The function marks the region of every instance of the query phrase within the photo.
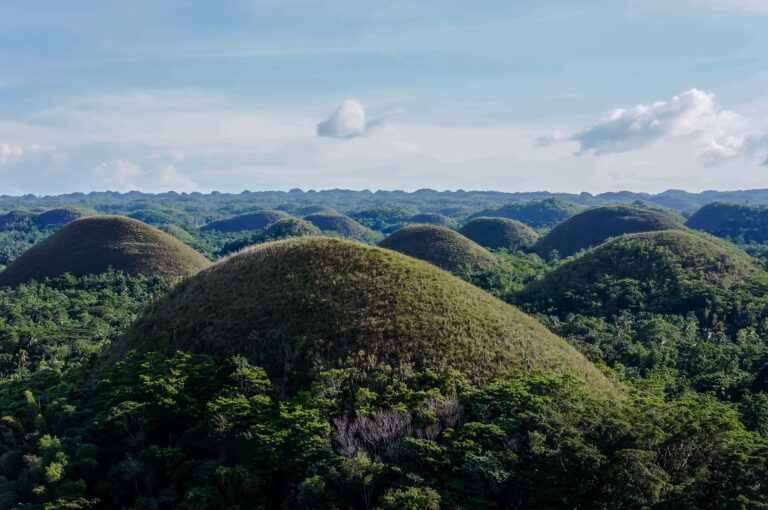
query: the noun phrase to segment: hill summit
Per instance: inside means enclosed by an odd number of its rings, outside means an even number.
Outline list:
[[[393,250],[431,263],[441,268],[454,273],[491,266],[497,262],[496,258],[485,249],[457,232],[447,228],[433,225],[409,225],[394,232],[380,243],[381,247]]]
[[[459,230],[461,234],[482,246],[492,249],[504,249],[512,251],[532,247],[539,238],[538,233],[526,225],[518,221],[500,217],[479,217],[470,221]]]
[[[753,264],[749,256],[734,246],[722,241],[689,231],[670,230],[627,235],[612,240],[562,265],[525,289],[521,300],[535,310],[553,312],[563,315],[571,312],[607,316],[626,309],[659,313],[687,313],[692,311],[711,316],[716,309],[721,314],[746,313],[745,305],[735,304],[743,297],[750,302],[753,297],[766,295],[768,288],[768,274]]]
[[[118,359],[128,350],[174,352],[179,349],[226,358],[239,354],[264,367],[278,387],[289,390],[308,384],[319,371],[345,366],[353,358],[365,358],[365,364],[383,364],[403,375],[415,370],[456,368],[478,383],[517,368],[547,367],[559,370],[572,370],[600,390],[612,386],[599,371],[575,350],[532,318],[475,287],[431,265],[388,250],[344,240],[319,237],[304,237],[259,245],[243,251],[180,283],[168,296],[153,306],[112,349],[111,359]]]
[[[555,249],[563,258],[572,255],[581,250],[598,246],[610,238],[626,234],[686,228],[681,223],[663,213],[657,211],[622,205],[612,205],[589,209],[570,218],[557,226],[538,242],[535,248],[539,254],[546,255]]]
[[[67,273],[77,276],[103,273],[111,267],[129,274],[172,276],[190,275],[210,265],[209,261],[191,248],[169,235],[142,222],[125,217],[107,216],[93,216],[71,222],[46,239],[30,248],[0,273],[0,285],[13,285],[30,280],[39,280]]]

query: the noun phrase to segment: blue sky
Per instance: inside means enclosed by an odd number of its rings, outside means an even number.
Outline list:
[[[231,191],[293,188],[415,189],[419,188],[577,191],[768,188],[768,0],[567,0],[370,2],[350,1],[254,0],[228,1],[5,0],[0,6],[0,194],[53,193],[110,189]]]

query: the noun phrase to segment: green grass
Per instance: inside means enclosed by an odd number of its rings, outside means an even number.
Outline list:
[[[435,225],[453,229],[456,225],[456,222],[443,214],[431,212],[421,213],[411,216],[407,221],[408,223],[417,224],[424,224]]]
[[[59,227],[63,226],[71,222],[84,217],[93,216],[97,214],[95,211],[89,209],[77,207],[63,207],[46,211],[38,215],[34,219],[34,223],[38,228]]]
[[[315,204],[313,205],[309,205],[297,208],[293,212],[295,215],[304,217],[308,215],[321,213],[325,214],[329,214],[338,215],[340,214],[337,210],[329,206],[321,204]]]
[[[744,314],[748,303],[766,295],[768,288],[768,274],[756,266],[748,255],[729,243],[690,231],[670,230],[665,231],[625,235],[610,241],[562,265],[539,281],[530,284],[519,300],[536,310],[553,312],[562,315],[572,312],[604,316],[609,316],[625,309],[658,313],[684,314],[690,312],[702,314],[717,308],[719,314]]]
[[[456,273],[492,266],[498,261],[491,253],[471,240],[448,228],[431,225],[409,225],[394,232],[379,244],[382,247],[396,251],[431,263],[443,269]]]
[[[479,384],[516,369],[542,367],[576,372],[599,391],[613,388],[610,382],[571,346],[530,317],[477,288],[429,264],[393,252],[355,242],[319,237],[306,237],[264,244],[245,250],[180,283],[166,298],[159,302],[114,345],[109,359],[120,359],[128,350],[174,352],[179,349],[226,358],[239,354],[264,367],[279,387],[290,390],[305,386],[319,371],[356,364],[369,365],[385,364],[404,377],[415,370],[455,368]]]
[[[582,250],[598,246],[610,238],[626,234],[677,229],[685,229],[683,225],[665,214],[652,210],[620,205],[613,205],[592,208],[574,216],[560,224],[540,240],[535,247],[536,252],[545,256],[556,250],[560,256],[565,257],[572,255]]]
[[[251,230],[262,230],[279,220],[290,217],[290,215],[282,211],[270,210],[262,210],[240,215],[231,218],[214,221],[202,227],[201,230],[213,230],[221,232],[235,232]]]
[[[494,249],[505,249],[511,251],[531,248],[540,237],[537,232],[519,221],[498,217],[480,217],[472,220],[462,227],[459,232],[466,237],[487,248]]]
[[[93,216],[69,223],[51,236],[32,247],[14,261],[0,275],[0,285],[11,285],[30,280],[41,280],[67,273],[77,276],[102,273],[111,267],[131,275],[160,276],[177,276],[193,274],[211,264],[208,260],[180,241],[161,231],[139,221],[124,217],[106,216]]]

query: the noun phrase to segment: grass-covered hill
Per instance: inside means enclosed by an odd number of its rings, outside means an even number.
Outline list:
[[[30,225],[34,218],[35,214],[30,211],[22,210],[13,210],[0,216],[0,230],[7,230],[24,228]]]
[[[535,201],[524,201],[511,203],[494,209],[486,209],[472,216],[474,217],[503,217],[519,221],[534,228],[551,228],[583,210],[583,206],[564,200],[556,198],[550,198],[545,200]]]
[[[443,269],[456,273],[474,270],[494,265],[497,261],[494,255],[473,241],[450,229],[433,225],[411,225],[402,228],[392,233],[379,244],[382,247],[402,253],[431,263]]]
[[[158,276],[174,276],[191,275],[211,264],[207,259],[180,241],[163,232],[141,222],[126,217],[94,216],[75,221],[63,227],[51,236],[32,247],[10,264],[0,275],[0,285],[13,285],[30,280],[41,280],[67,273],[77,276],[102,273],[111,268],[133,275]]]
[[[456,222],[450,218],[442,214],[433,212],[427,212],[425,213],[421,213],[411,216],[407,221],[408,223],[417,224],[427,224],[440,226],[448,228],[452,228],[456,226]]]
[[[376,238],[376,233],[349,217],[341,214],[325,213],[316,213],[305,216],[304,219],[312,224],[324,232],[333,232],[341,236],[359,239]]]
[[[214,221],[202,227],[201,230],[206,231],[231,232],[236,232],[254,230],[262,230],[279,220],[290,217],[290,215],[282,211],[272,210],[261,210],[240,215],[225,219]]]
[[[530,248],[538,241],[539,237],[537,232],[519,221],[498,217],[480,217],[472,220],[463,226],[458,232],[480,245],[492,249],[505,249],[511,251]]]
[[[95,211],[83,208],[75,207],[63,207],[46,211],[37,215],[33,221],[36,226],[41,229],[50,228],[58,228],[78,219],[85,217],[96,215]]]
[[[456,368],[475,382],[485,382],[512,369],[542,367],[573,370],[593,386],[603,389],[611,386],[601,373],[569,345],[530,317],[473,286],[429,264],[391,251],[350,241],[317,237],[308,237],[259,245],[225,260],[178,285],[169,296],[156,304],[113,348],[113,360],[129,350],[173,352],[179,349],[225,358],[240,354],[264,367],[278,386],[293,389],[307,384],[318,372],[352,363],[364,366],[384,364],[405,377],[412,370]]]
[[[322,204],[313,204],[315,205],[310,205],[299,207],[293,210],[293,214],[303,217],[308,215],[321,213],[326,214],[341,214],[337,210],[329,206]]]
[[[627,235],[612,240],[562,265],[525,289],[520,300],[533,309],[563,316],[571,312],[606,317],[624,310],[665,314],[685,314],[694,311],[704,323],[710,324],[717,320],[733,323],[740,321],[739,317],[746,317],[750,309],[765,308],[761,301],[768,291],[768,274],[753,264],[750,257],[733,245],[689,231],[670,230]]]
[[[740,203],[715,202],[704,206],[693,214],[686,223],[689,228],[704,231],[716,236],[748,243],[765,243],[768,239],[768,206],[763,206]]]
[[[266,228],[264,231],[253,234],[246,235],[229,242],[223,246],[219,252],[220,255],[227,255],[241,250],[249,246],[262,243],[296,237],[311,236],[317,236],[322,235],[322,231],[317,227],[308,221],[298,218],[291,217],[280,220]]]
[[[563,257],[572,255],[582,250],[597,246],[610,238],[632,233],[659,231],[674,229],[685,229],[683,225],[665,214],[657,211],[622,205],[612,205],[593,208],[576,215],[558,225],[538,242],[535,248],[539,254],[546,255],[555,250]]]

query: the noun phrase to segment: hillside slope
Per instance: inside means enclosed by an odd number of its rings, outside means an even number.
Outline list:
[[[464,236],[450,229],[433,225],[410,225],[395,231],[378,245],[431,263],[441,268],[455,273],[490,266],[496,263],[496,259],[490,252]]]
[[[768,206],[733,203],[716,202],[706,205],[694,213],[685,224],[690,228],[707,232],[718,237],[747,242],[763,243],[768,241]]]
[[[0,275],[0,285],[13,285],[33,279],[38,280],[67,273],[77,276],[104,273],[109,267],[135,275],[182,276],[192,274],[210,265],[209,261],[189,247],[173,237],[144,223],[126,217],[94,216],[74,221],[63,227],[51,236],[32,247],[14,261]]]
[[[492,249],[504,249],[512,251],[532,247],[540,237],[537,232],[519,221],[498,217],[479,217],[470,221],[459,230],[461,234],[484,247]]]
[[[560,224],[540,240],[535,247],[536,252],[542,255],[547,255],[555,249],[563,258],[569,256],[581,250],[597,246],[610,238],[626,234],[677,229],[685,229],[683,225],[666,215],[657,211],[621,205],[614,205],[593,208],[576,215]]]
[[[366,364],[384,364],[405,377],[412,370],[456,368],[476,382],[486,382],[494,376],[518,368],[544,367],[576,371],[596,389],[610,389],[611,383],[567,343],[517,309],[435,267],[391,251],[339,239],[308,237],[260,245],[242,252],[181,283],[171,294],[153,307],[114,348],[110,358],[118,359],[128,350],[173,352],[180,349],[227,358],[238,353],[265,367],[274,382],[284,389],[296,389],[311,381],[319,371],[347,365],[353,357]]]

